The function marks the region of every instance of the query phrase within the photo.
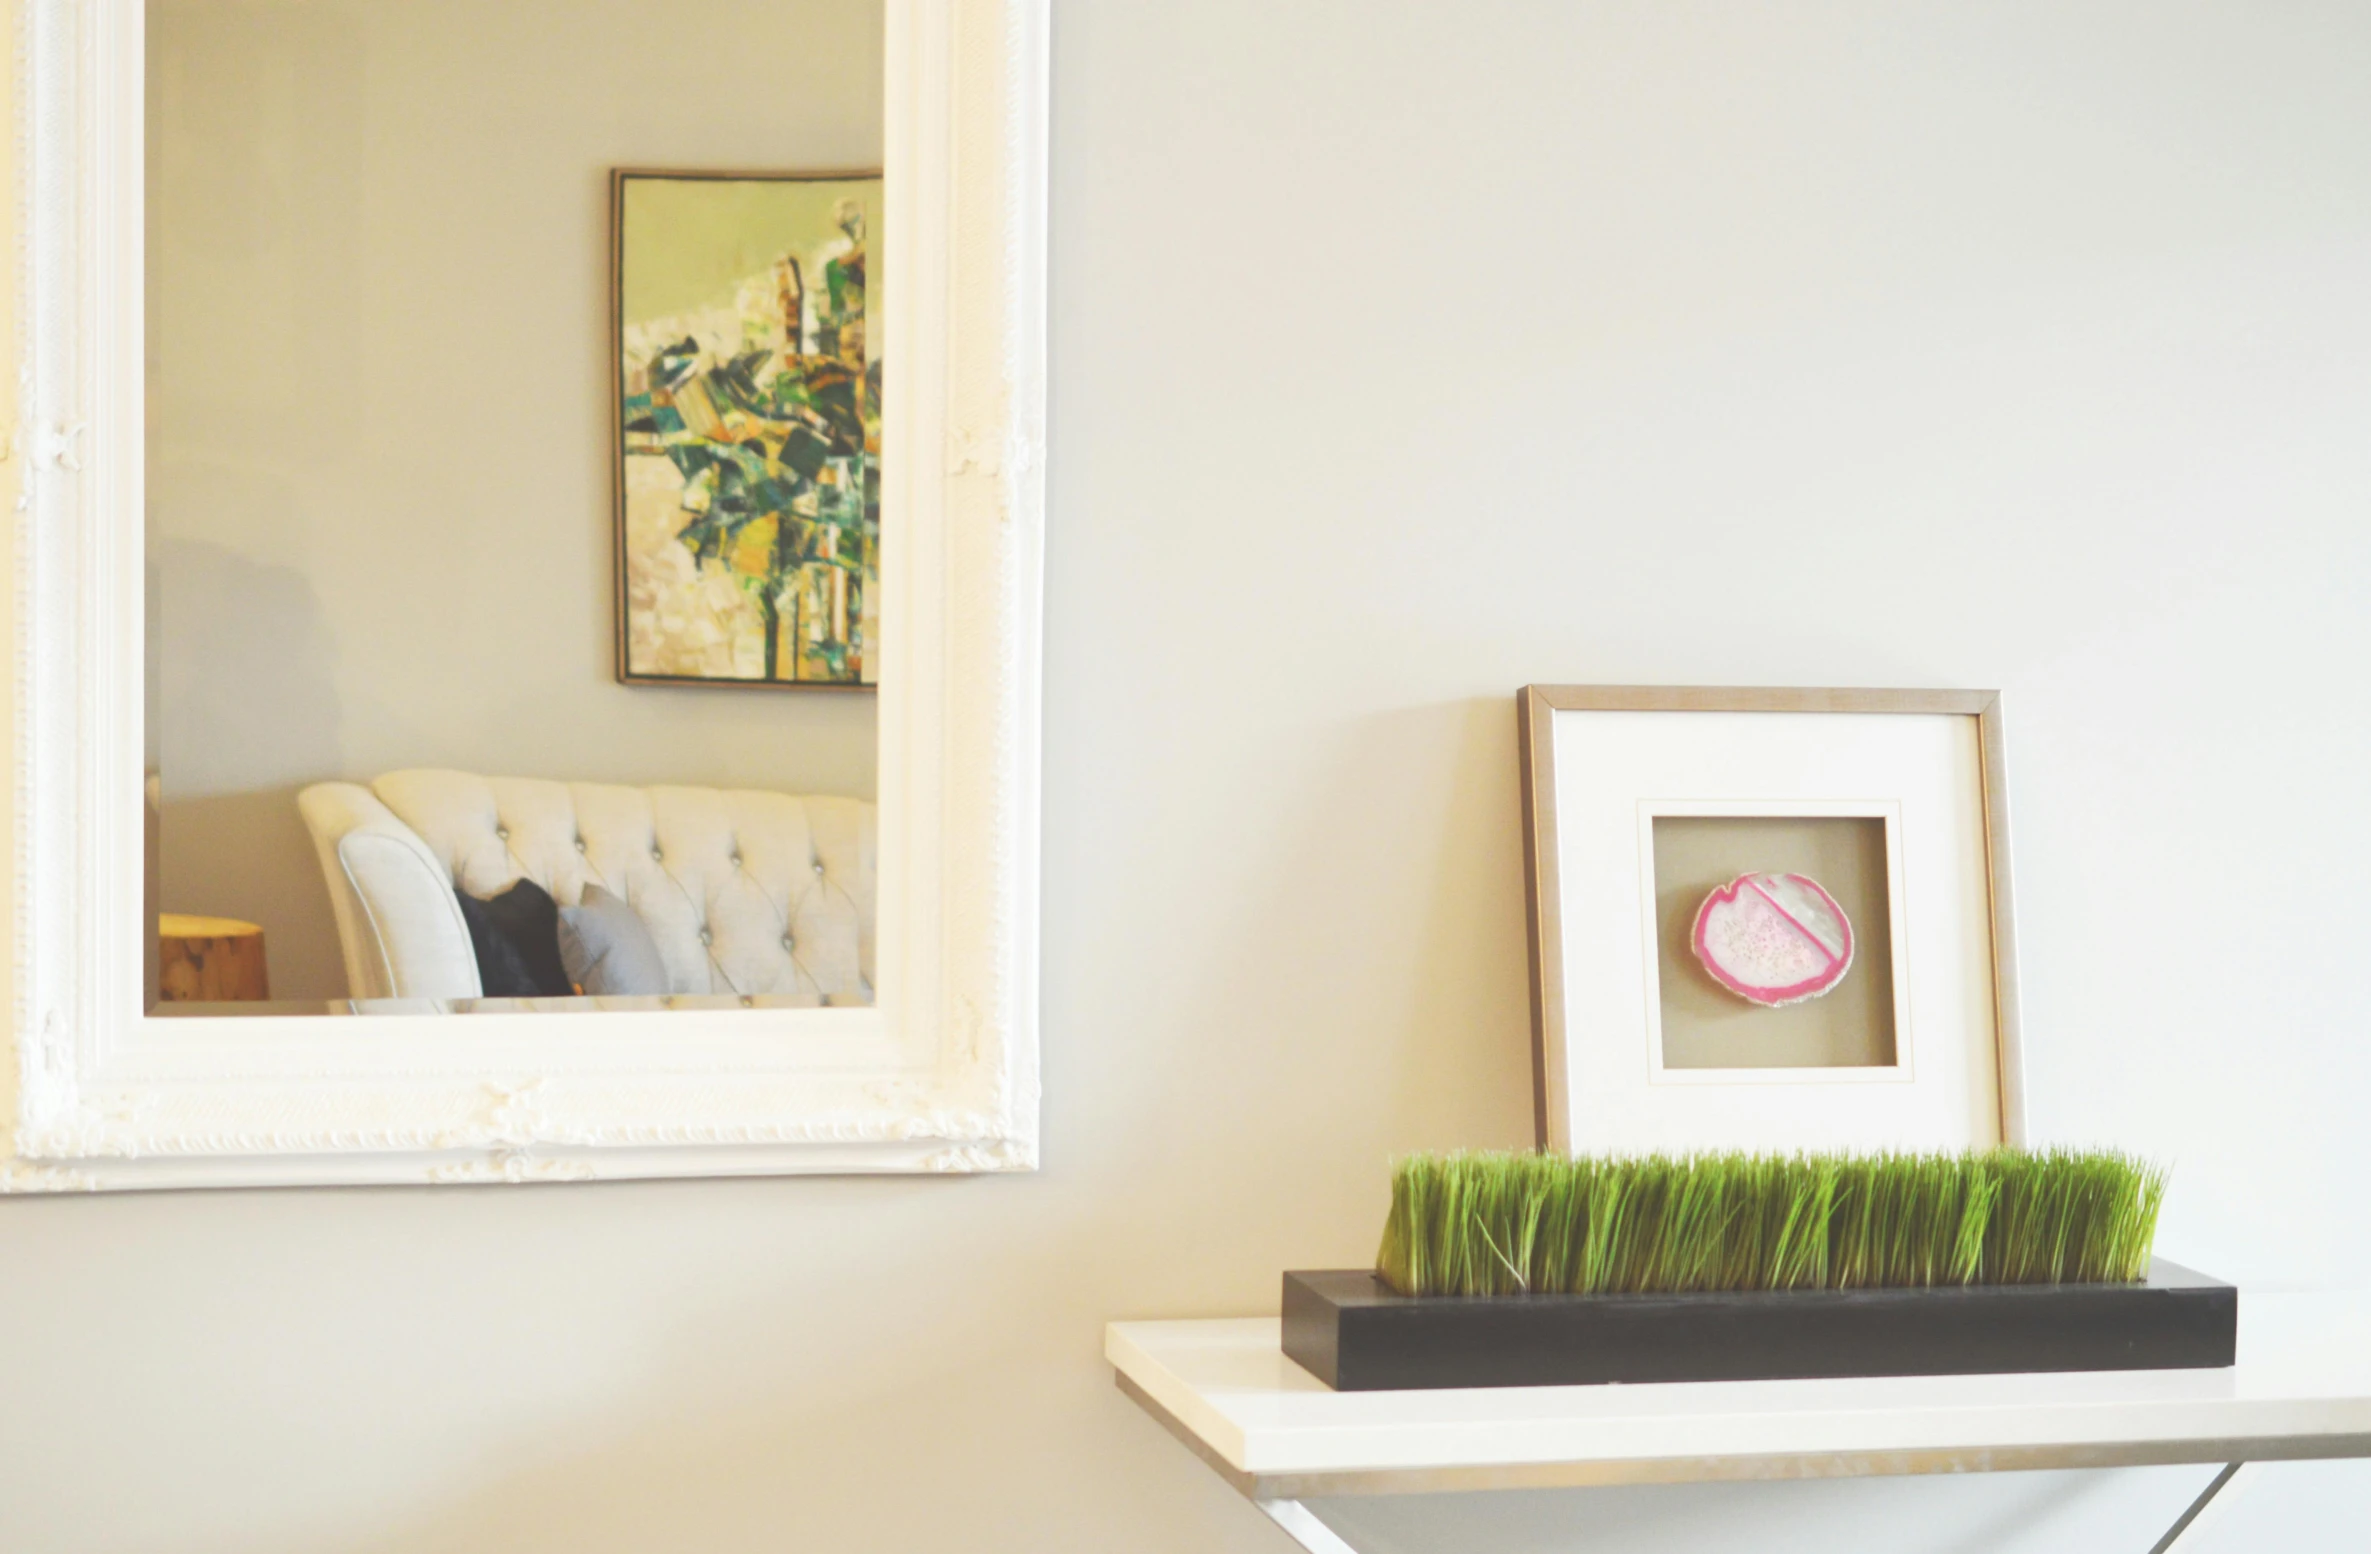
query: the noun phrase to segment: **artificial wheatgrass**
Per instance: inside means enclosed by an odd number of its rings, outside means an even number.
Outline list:
[[[2132,1156],[2106,1151],[2004,1149],[1956,1154],[1709,1154],[1566,1158],[1543,1154],[1465,1153],[1417,1155],[1398,1162],[1377,1272],[1399,1294],[1619,1293],[2133,1281],[2146,1276],[2166,1178],[2162,1170]]]

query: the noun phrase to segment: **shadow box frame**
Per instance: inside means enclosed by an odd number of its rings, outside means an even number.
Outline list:
[[[2002,699],[1996,690],[1536,685],[1517,693],[1536,1143],[1559,1153],[1711,1148],[1884,1147],[1927,1149],[2023,1143],[2026,1134]],[[1857,817],[1883,820],[1896,1049],[1889,1066],[1672,1070],[1663,1063],[1656,987],[1653,820],[1700,815],[1781,818]]]

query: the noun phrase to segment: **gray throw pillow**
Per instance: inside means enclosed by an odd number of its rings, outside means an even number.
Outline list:
[[[637,913],[621,898],[596,885],[585,886],[578,906],[560,908],[558,935],[561,958],[571,981],[587,996],[665,995],[669,990],[668,975],[655,940]]]

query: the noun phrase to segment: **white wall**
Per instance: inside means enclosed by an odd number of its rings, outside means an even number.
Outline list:
[[[262,922],[280,997],[345,996],[326,890],[293,799],[304,784],[419,765],[592,781],[714,784],[871,796],[875,747],[872,697],[863,693],[618,686],[614,677],[608,168],[841,168],[880,163],[883,17],[873,0],[150,0],[150,555],[161,617],[156,697],[165,792],[161,857],[162,906]]]
[[[1055,75],[1055,380],[1047,750],[1046,1171],[1029,1180],[731,1182],[517,1190],[253,1193],[0,1203],[0,1545],[15,1554],[616,1554],[643,1550],[1277,1554],[1282,1538],[1113,1389],[1097,1350],[1106,1318],[1272,1311],[1279,1270],[1370,1255],[1392,1151],[1521,1142],[1530,1116],[1511,691],[1530,679],[2000,685],[2008,692],[2033,1108],[2043,1138],[2125,1143],[2176,1164],[2165,1250],[2263,1288],[2371,1280],[2371,1219],[2353,1185],[2371,1073],[2350,914],[2371,860],[2364,790],[2371,637],[2371,12],[2264,3],[1788,6],[1061,0]],[[1659,1490],[1336,1507],[1376,1550],[2140,1554],[2205,1474],[2165,1471]],[[2206,1552],[2356,1550],[2371,1476],[2313,1465],[2277,1471]]]

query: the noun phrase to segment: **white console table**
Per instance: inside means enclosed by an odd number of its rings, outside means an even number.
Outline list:
[[[1108,1326],[1105,1347],[1119,1386],[1307,1549],[1323,1554],[1356,1554],[1300,1504],[1305,1497],[1700,1481],[2209,1463],[2229,1464],[2152,1551],[2171,1554],[2249,1461],[2371,1456],[2371,1294],[2242,1294],[2238,1362],[2234,1369],[1389,1392],[1334,1392],[1281,1354],[1277,1319],[1123,1322]]]

